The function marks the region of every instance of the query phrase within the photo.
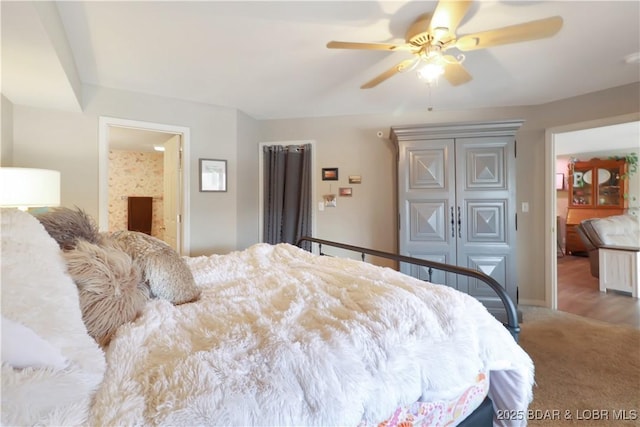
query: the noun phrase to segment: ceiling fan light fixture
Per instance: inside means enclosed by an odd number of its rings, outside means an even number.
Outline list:
[[[438,45],[434,45],[428,44],[423,47],[418,54],[424,61],[433,61],[440,60],[443,56],[441,47]]]
[[[438,78],[444,74],[444,66],[441,64],[433,62],[430,62],[418,69],[417,73],[419,78],[431,86],[437,84]]]
[[[415,70],[420,67],[418,71],[419,78],[426,82],[429,86],[436,84],[439,76],[443,76],[453,87],[472,81],[472,77],[462,64],[465,58],[462,54],[456,56],[447,51],[453,47],[461,52],[545,38],[555,35],[562,27],[563,21],[561,16],[556,16],[460,36],[457,33],[458,25],[463,22],[473,0],[437,0],[435,10],[421,15],[410,25],[406,33],[405,42],[397,44],[383,43],[344,42],[332,41],[327,44],[328,48],[392,51],[401,50],[410,52],[414,57],[402,61],[361,86],[362,89],[370,89],[385,81],[397,73]],[[633,54],[624,59],[629,63],[636,64],[639,58]]]
[[[432,29],[433,33],[433,36],[435,40],[439,40],[446,36],[449,32],[449,28],[447,27],[436,27]]]

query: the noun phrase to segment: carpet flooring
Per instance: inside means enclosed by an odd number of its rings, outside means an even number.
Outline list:
[[[529,408],[528,418],[530,426],[578,425],[586,427],[593,426],[640,426],[640,330],[630,327],[610,324],[544,308],[519,306],[523,313],[523,321],[521,325],[520,344],[534,361],[536,372],[536,385],[534,389],[534,399]]]

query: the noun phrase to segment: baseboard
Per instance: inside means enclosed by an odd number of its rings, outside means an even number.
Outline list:
[[[546,301],[542,300],[526,299],[521,298],[519,301],[519,305],[536,306],[543,307],[547,307]]]

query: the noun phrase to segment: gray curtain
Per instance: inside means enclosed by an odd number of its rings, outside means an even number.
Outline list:
[[[277,145],[263,146],[264,158],[264,230],[263,241],[270,244],[285,243],[296,244],[299,238],[305,236],[311,236],[311,144],[285,146]],[[309,250],[311,246],[309,242],[305,242],[302,247]]]

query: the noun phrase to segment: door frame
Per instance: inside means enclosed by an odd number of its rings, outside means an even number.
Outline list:
[[[317,200],[316,191],[316,147],[315,140],[298,140],[294,141],[259,142],[258,146],[259,154],[258,152],[259,166],[258,170],[259,184],[259,208],[258,241],[263,242],[264,200],[264,158],[263,147],[267,146],[278,145],[286,146],[293,145],[303,145],[308,144],[312,145],[311,160],[311,223],[312,237],[317,237],[317,226],[315,202]]]
[[[181,173],[182,185],[180,197],[182,201],[179,213],[182,219],[180,226],[181,241],[179,251],[181,255],[189,255],[190,251],[190,180],[190,167],[188,159],[190,159],[190,129],[186,127],[103,116],[99,117],[98,155],[99,159],[98,170],[98,225],[100,231],[108,231],[108,205],[109,137],[109,130],[111,126],[128,128],[181,135],[182,143],[182,166]]]
[[[532,301],[531,304],[542,305],[557,311],[558,300],[557,277],[557,241],[556,218],[557,214],[555,181],[556,171],[556,146],[562,138],[562,133],[570,132],[619,124],[631,122],[640,121],[640,112],[581,122],[545,129],[545,228],[549,233],[545,243],[545,301]]]

